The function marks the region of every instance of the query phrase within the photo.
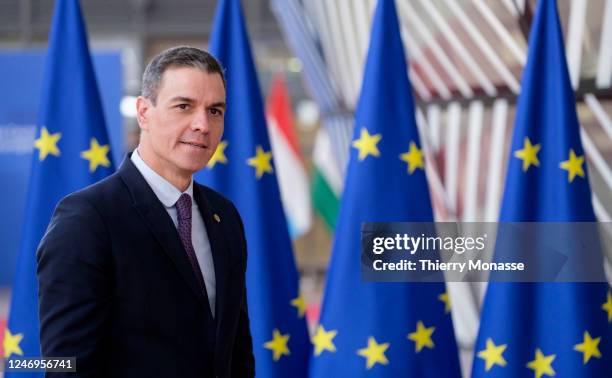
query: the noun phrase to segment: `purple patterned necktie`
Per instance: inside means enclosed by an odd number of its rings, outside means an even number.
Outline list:
[[[178,213],[178,225],[177,229],[182,243],[189,259],[192,269],[201,288],[204,290],[205,286],[203,278],[192,243],[191,234],[192,219],[191,215],[192,215],[191,209],[192,203],[191,197],[184,192],[179,198],[175,205]]]

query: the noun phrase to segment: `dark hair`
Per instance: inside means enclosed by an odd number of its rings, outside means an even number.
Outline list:
[[[142,96],[148,98],[156,105],[158,91],[162,78],[164,72],[171,67],[191,67],[198,68],[210,74],[217,73],[221,76],[224,87],[226,86],[225,76],[221,65],[215,57],[206,51],[197,48],[186,46],[179,46],[165,50],[154,57],[147,66],[144,72],[142,80],[141,91]]]

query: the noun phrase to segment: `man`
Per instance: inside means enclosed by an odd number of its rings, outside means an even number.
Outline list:
[[[38,251],[38,269],[42,355],[47,356],[76,357],[77,377],[254,377],[254,363],[245,292],[246,246],[242,220],[232,203],[211,189],[193,182],[192,175],[205,166],[214,153],[223,133],[225,104],[225,83],[222,68],[213,56],[201,50],[189,47],[177,47],[162,52],[151,61],[143,75],[142,94],[137,101],[137,118],[141,131],[140,143],[122,164],[117,173],[98,183],[66,197],[58,204]]]

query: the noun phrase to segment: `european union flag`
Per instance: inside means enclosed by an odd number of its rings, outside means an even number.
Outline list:
[[[561,29],[555,0],[539,0],[529,40],[528,60],[523,74],[522,89],[519,99],[500,222],[595,222],[584,154],[581,144],[574,94],[570,84]],[[608,377],[612,368],[611,343],[612,300],[606,283],[511,283],[491,282],[484,303],[472,374],[473,377],[561,376],[574,377]]]
[[[38,124],[33,157],[23,234],[13,287],[8,328],[5,333],[4,342],[5,357],[35,357],[40,355],[37,282],[36,277],[36,249],[45,231],[56,204],[60,199],[70,193],[93,183],[112,173],[113,169],[110,157],[109,144],[101,103],[88,47],[86,32],[78,0],[57,0],[50,35]],[[25,377],[24,373],[20,373],[18,377]]]
[[[209,50],[220,60],[226,71],[227,89],[227,110],[225,116],[225,130],[223,138],[208,166],[196,174],[196,179],[217,190],[233,201],[243,218],[248,246],[247,285],[247,296],[257,374],[263,377],[298,377],[307,375],[308,357],[311,349],[305,319],[305,302],[299,291],[298,277],[277,181],[272,160],[272,153],[266,126],[263,103],[239,0],[221,0],[216,12]]]
[[[414,105],[400,33],[394,0],[379,0],[374,18],[371,38],[361,93],[356,112],[354,137],[336,233],[320,322],[313,339],[314,354],[311,358],[311,377],[460,377],[460,370],[450,311],[450,302],[444,283],[367,283],[360,280],[361,222],[392,221],[433,222],[433,216],[424,167],[424,160],[414,115]]]

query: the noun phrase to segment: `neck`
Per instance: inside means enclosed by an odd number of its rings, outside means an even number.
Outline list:
[[[192,180],[192,174],[189,172],[178,172],[172,169],[160,159],[149,149],[141,145],[137,147],[137,152],[142,160],[154,171],[165,179],[181,192],[184,192],[189,186]]]

